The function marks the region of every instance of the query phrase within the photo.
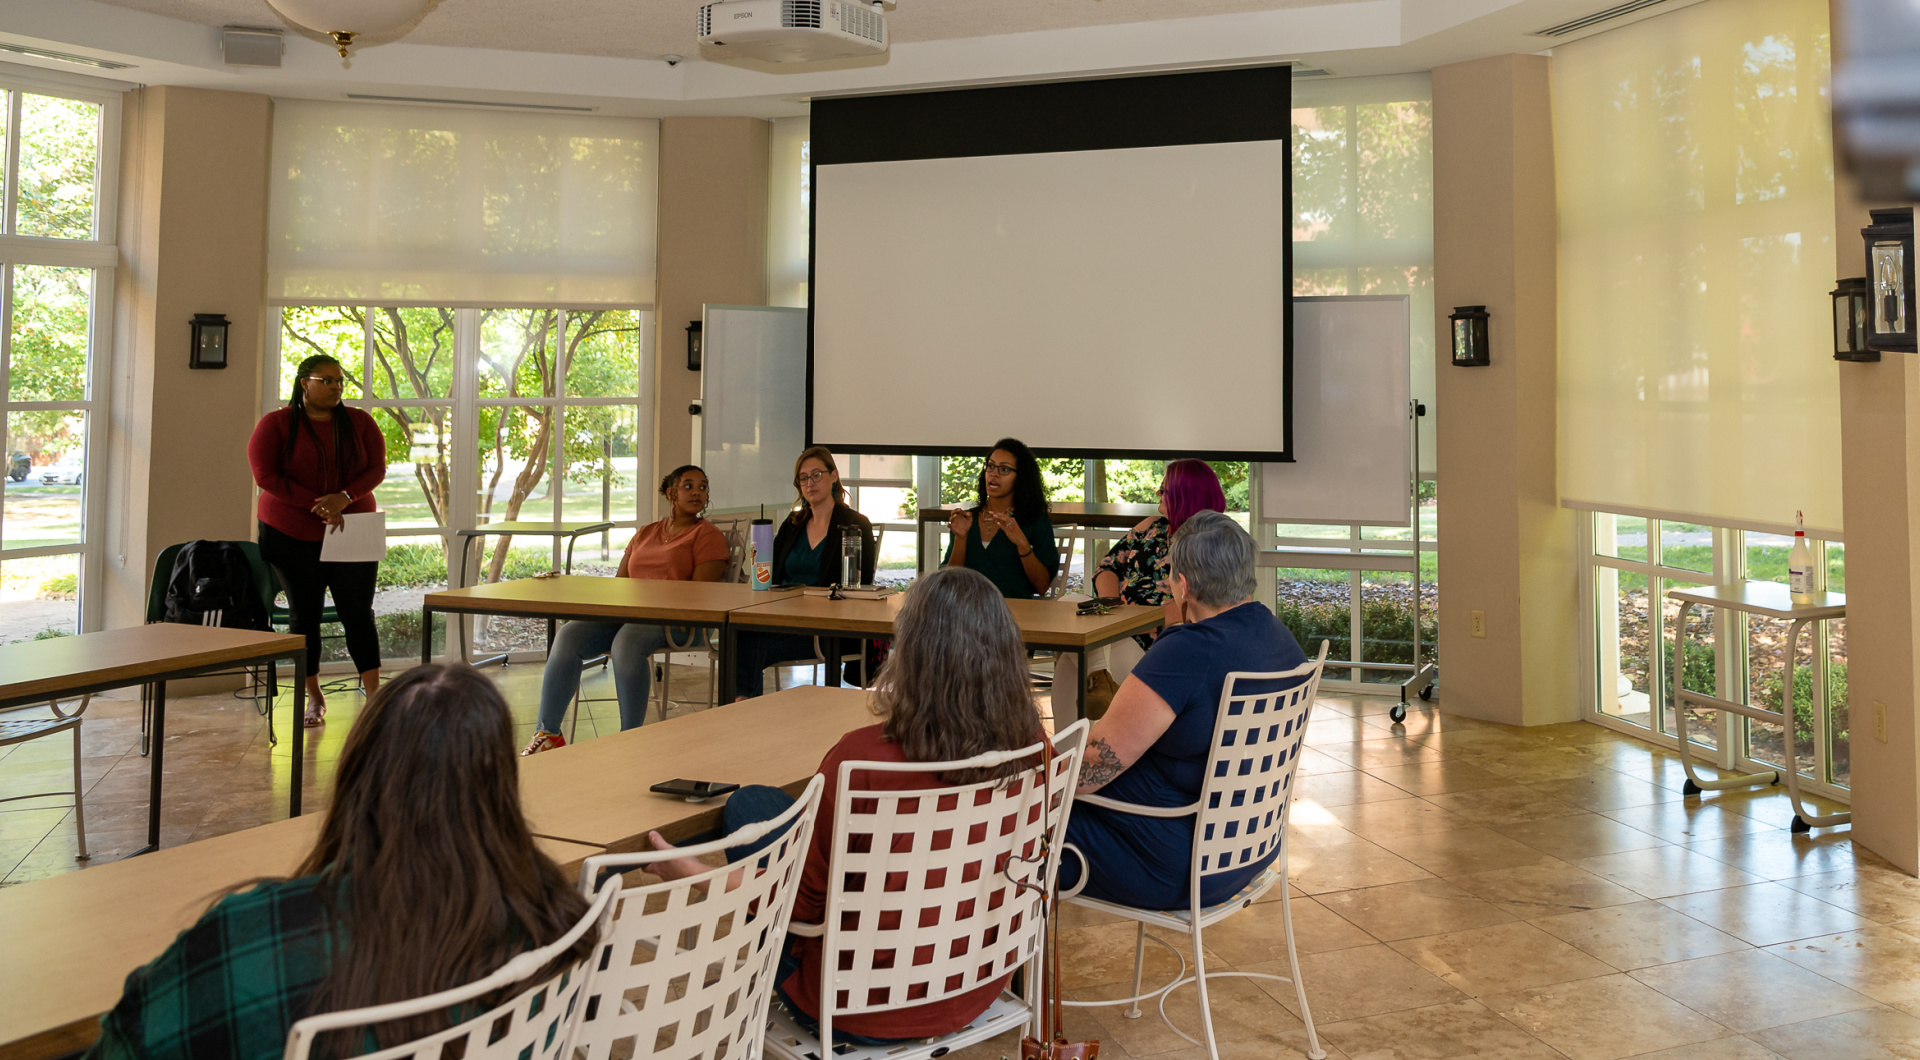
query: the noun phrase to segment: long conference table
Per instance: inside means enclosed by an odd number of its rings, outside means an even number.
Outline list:
[[[527,618],[645,622],[721,629],[718,700],[724,703],[733,699],[738,635],[746,631],[820,636],[889,639],[905,593],[878,600],[832,599],[795,590],[756,591],[746,584],[688,582],[582,576],[560,577],[517,580],[427,594],[423,602],[422,663],[431,660],[433,614],[502,615]],[[1079,616],[1075,603],[1057,600],[1007,600],[1027,647],[1083,656],[1096,648],[1161,627],[1165,615],[1160,608],[1124,605],[1098,615]],[[1083,681],[1072,699],[1072,713],[1062,725],[1085,715]],[[828,685],[839,685],[839,665],[825,667]]]
[[[255,877],[289,875],[310,850],[324,817],[311,814],[0,890],[0,937],[5,939],[0,968],[0,1060],[52,1057],[87,1047],[97,1036],[97,1019],[119,999],[127,973],[155,957],[226,889]],[[875,722],[865,691],[803,687],[591,740],[520,760],[521,802],[543,850],[571,874],[585,858],[601,853],[644,850],[651,829],[674,842],[716,827],[720,802],[697,805],[646,790],[651,784],[676,777],[778,786],[797,793],[842,733]]]

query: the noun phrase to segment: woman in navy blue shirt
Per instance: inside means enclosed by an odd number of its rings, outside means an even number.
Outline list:
[[[1165,630],[1120,687],[1107,713],[1091,729],[1078,791],[1145,806],[1189,806],[1199,798],[1210,753],[1220,697],[1228,672],[1283,672],[1308,661],[1290,631],[1262,604],[1255,602],[1254,543],[1244,529],[1222,513],[1207,511],[1191,516],[1172,538],[1169,585],[1183,621]],[[1138,908],[1187,909],[1194,817],[1161,818],[1116,812],[1090,804],[1075,805],[1066,838],[1082,852],[1091,868],[1086,895]],[[1272,861],[1278,849],[1261,860],[1201,878],[1201,905],[1212,905],[1231,897]],[[1082,866],[1070,857],[1062,862],[1058,883],[1063,891],[1077,883]]]

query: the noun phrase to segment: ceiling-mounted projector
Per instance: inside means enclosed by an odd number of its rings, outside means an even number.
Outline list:
[[[880,9],[855,0],[719,0],[699,8],[698,39],[702,45],[725,46],[727,56],[775,62],[805,62],[873,55],[888,51],[886,21]]]

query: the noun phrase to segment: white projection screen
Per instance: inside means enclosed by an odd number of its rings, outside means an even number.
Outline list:
[[[978,450],[1000,436],[1017,436],[1042,455],[1283,461],[1292,460],[1290,115],[1286,69],[1262,69],[814,101],[811,142],[813,231],[808,392],[808,440],[845,452],[948,454]]]

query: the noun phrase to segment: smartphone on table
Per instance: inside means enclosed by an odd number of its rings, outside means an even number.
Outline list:
[[[741,785],[734,783],[675,779],[651,785],[650,790],[656,793],[678,796],[694,802],[699,802],[738,790]]]

